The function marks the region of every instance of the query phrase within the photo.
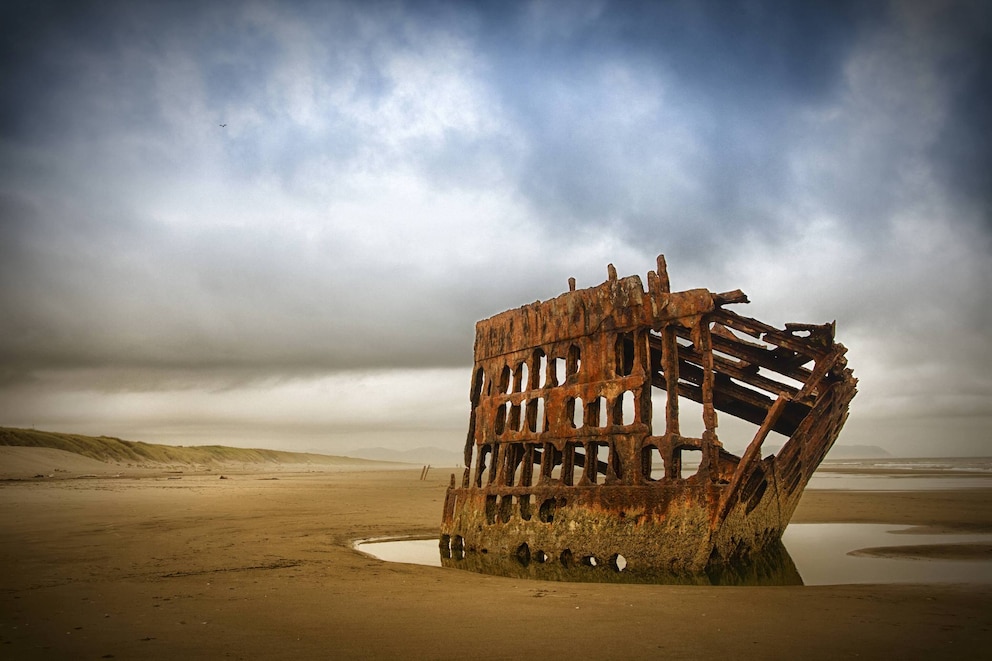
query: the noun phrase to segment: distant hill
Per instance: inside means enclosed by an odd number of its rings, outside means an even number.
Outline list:
[[[0,446],[11,446],[49,448],[70,452],[100,461],[121,464],[203,465],[242,464],[306,464],[348,466],[372,465],[378,462],[367,459],[308,453],[301,453],[271,450],[238,448],[223,446],[172,446],[125,440],[105,436],[95,437],[73,434],[0,427]]]
[[[842,445],[838,444],[833,446],[826,456],[826,460],[836,459],[877,458],[885,458],[893,456],[889,452],[879,446],[869,445]],[[762,454],[765,456],[772,453],[777,454],[782,446],[780,445],[766,445],[762,447]]]
[[[349,451],[347,456],[383,461],[403,462],[422,465],[429,464],[436,466],[461,466],[464,460],[463,453],[435,447],[421,447],[404,450],[400,450],[378,447],[371,448],[357,448]]]
[[[860,458],[884,458],[893,456],[889,452],[879,446],[869,445],[834,445],[827,455],[827,459]]]

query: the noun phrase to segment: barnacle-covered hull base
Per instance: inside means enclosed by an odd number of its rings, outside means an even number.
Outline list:
[[[841,432],[857,382],[847,365],[844,346],[834,342],[834,325],[787,324],[783,330],[729,311],[724,306],[748,302],[743,292],[712,293],[704,288],[671,293],[663,255],[656,271],[649,272],[647,290],[638,275],[618,279],[611,264],[607,281],[596,287],[570,292],[477,322],[465,471],[459,484],[454,477],[445,497],[440,538],[442,556],[462,559],[476,553],[517,558],[525,567],[530,561],[607,566],[621,562],[635,571],[693,575],[738,563],[777,546],[811,475]],[[725,450],[716,431],[718,411],[751,422],[756,431],[741,457]],[[698,437],[681,435],[679,403],[687,399],[701,404],[702,430]],[[762,457],[762,444],[773,432],[789,438],[777,453]],[[655,434],[652,420],[664,420],[664,432]]]

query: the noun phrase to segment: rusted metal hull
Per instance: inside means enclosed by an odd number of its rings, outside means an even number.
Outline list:
[[[525,563],[533,556],[566,566],[573,563],[608,565],[621,558],[629,567],[690,575],[737,563],[778,544],[809,478],[841,431],[857,382],[846,365],[844,346],[833,342],[833,325],[790,324],[781,330],[724,309],[723,305],[748,302],[741,291],[716,294],[704,289],[670,293],[663,256],[657,270],[649,273],[646,291],[636,275],[618,280],[611,265],[609,279],[597,287],[566,293],[554,299],[511,310],[477,324],[471,414],[461,484],[454,477],[446,495],[441,528],[442,552],[461,557],[474,553],[516,557]],[[740,458],[724,450],[717,432],[717,410],[756,424],[752,441]],[[698,439],[680,434],[679,398],[702,403],[703,431]],[[762,458],[761,445],[771,432],[789,436],[779,453]],[[653,434],[654,405],[664,421],[664,433]],[[698,457],[698,468],[689,474],[684,461],[687,452]]]

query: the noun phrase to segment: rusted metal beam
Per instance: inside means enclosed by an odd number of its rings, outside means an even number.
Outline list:
[[[756,369],[751,369],[751,364],[743,367],[739,364],[717,355],[713,355],[711,350],[710,354],[714,369],[717,373],[727,375],[770,394],[794,396],[799,392],[799,388],[790,385],[758,374]],[[679,358],[683,361],[702,366],[705,354],[691,347],[679,346],[678,350]],[[651,345],[653,350],[661,350],[661,343],[659,339],[651,337]],[[718,344],[716,336],[711,334],[714,347]]]

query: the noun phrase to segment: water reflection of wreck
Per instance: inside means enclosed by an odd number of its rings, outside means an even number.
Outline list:
[[[524,566],[532,561],[610,566],[625,562],[631,570],[696,574],[739,562],[778,545],[807,482],[840,433],[857,383],[846,363],[844,346],[834,342],[834,325],[787,324],[782,330],[725,309],[725,305],[748,302],[742,291],[715,294],[703,288],[671,293],[664,258],[658,257],[658,270],[649,272],[647,291],[637,275],[618,279],[611,264],[607,282],[578,292],[570,279],[570,291],[550,300],[507,311],[477,323],[470,420],[461,485],[453,478],[445,499],[441,532],[442,553],[461,560],[475,553],[517,557]],[[717,410],[753,423],[757,430],[741,458],[725,450],[717,436]],[[703,430],[698,438],[680,434],[679,398],[701,403]],[[772,431],[790,437],[778,453],[762,458],[762,444]],[[664,407],[665,433],[656,436],[652,429],[652,404]],[[698,469],[689,475],[682,462],[687,452],[698,456]]]
[[[454,568],[491,575],[535,580],[606,583],[745,586],[768,586],[803,585],[803,580],[786,548],[781,541],[775,541],[758,553],[733,563],[709,566],[703,572],[691,573],[668,570],[656,567],[629,567],[625,564],[593,564],[589,562],[577,562],[565,563],[545,557],[531,557],[509,556],[492,553],[452,553],[450,548],[441,548],[441,563],[443,567]]]

